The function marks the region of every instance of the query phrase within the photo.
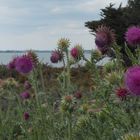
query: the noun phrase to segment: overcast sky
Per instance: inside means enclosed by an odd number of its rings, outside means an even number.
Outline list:
[[[94,41],[94,37],[90,34],[88,30],[84,25],[85,22],[88,21],[99,19],[100,8],[103,8],[111,3],[116,3],[117,7],[121,1],[125,6],[127,0],[0,0],[0,50],[24,50],[28,49],[51,50],[57,47],[57,40],[63,37],[71,39],[72,45],[77,44],[82,44],[83,48],[87,49],[91,49],[95,47]]]

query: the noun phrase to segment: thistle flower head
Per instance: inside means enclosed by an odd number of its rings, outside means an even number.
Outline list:
[[[58,50],[56,50],[52,52],[50,59],[52,63],[58,63],[58,61],[61,61],[63,57],[63,54]]]
[[[73,96],[69,95],[68,96],[64,96],[61,101],[61,105],[60,108],[61,106],[61,111],[65,113],[72,113],[74,109],[74,100]]]
[[[101,26],[97,28],[95,38],[96,36],[95,40],[95,44],[96,44],[98,49],[104,54],[108,51],[110,45],[112,45],[115,41],[115,35],[113,31],[114,30],[112,30],[108,27],[101,25],[103,26]]]
[[[28,112],[24,112],[23,117],[24,115],[24,120],[28,121],[26,120],[28,120],[30,116]]]
[[[126,71],[125,76],[125,85],[128,90],[129,90],[132,95],[140,96],[140,66],[135,66],[131,67]]]
[[[25,81],[24,84],[24,88],[27,90],[31,88],[32,86],[29,81]]]
[[[140,28],[138,27],[133,26],[129,28],[128,28],[127,32],[125,34],[125,38],[128,44],[131,45],[131,46],[140,44]]]
[[[70,95],[64,97],[65,102],[70,103],[71,103],[73,99],[74,98]]]
[[[32,71],[33,67],[32,61],[31,60],[27,55],[23,55],[23,56],[17,58],[15,64],[15,68],[19,73],[26,74]]]
[[[82,45],[75,45],[71,50],[70,52],[72,57],[76,60],[80,60],[83,54],[83,50],[81,46]]]
[[[30,97],[30,96],[29,92],[25,91],[24,93],[23,91],[20,95],[22,99],[29,99]]]
[[[33,51],[31,50],[27,52],[27,55],[30,59],[31,60],[34,67],[39,63],[39,60],[37,54]]]
[[[128,90],[125,88],[118,88],[116,91],[116,93],[117,97],[121,99],[121,100],[125,99],[128,94]]]
[[[16,59],[19,57],[16,57],[14,58],[8,63],[7,68],[10,70],[14,70],[15,69],[15,65]]]
[[[82,93],[80,91],[76,91],[78,92],[75,92],[74,97],[77,99],[81,99],[82,97]]]
[[[72,48],[71,51],[71,56],[74,58],[78,58],[79,53],[77,48]]]
[[[70,46],[70,42],[69,39],[63,38],[61,38],[58,42],[58,48],[62,51],[66,51],[69,46]]]

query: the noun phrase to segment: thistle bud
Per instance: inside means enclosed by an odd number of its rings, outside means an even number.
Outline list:
[[[81,60],[81,58],[83,55],[83,50],[81,46],[82,45],[75,45],[74,48],[72,48],[70,52],[72,57],[75,58],[73,59],[77,61]]]
[[[66,51],[70,45],[70,43],[69,39],[68,39],[63,38],[59,40],[58,43],[58,48],[62,51]]]

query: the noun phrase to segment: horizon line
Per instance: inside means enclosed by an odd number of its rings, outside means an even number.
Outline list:
[[[43,52],[48,51],[54,51],[52,50],[36,50],[30,49],[28,50],[0,50],[0,52],[20,52],[33,51],[40,51],[42,52],[45,51]],[[83,50],[86,51],[92,51],[90,50]]]

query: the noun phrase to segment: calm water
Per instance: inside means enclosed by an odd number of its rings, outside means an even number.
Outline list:
[[[0,52],[0,64],[8,64],[8,63],[13,57],[18,56],[19,56],[25,53],[26,52]],[[48,63],[50,65],[54,67],[61,67],[62,65],[62,63],[55,64],[51,63],[50,59],[51,53],[52,52],[36,52],[36,53],[38,56],[39,60],[43,62],[44,64]],[[85,52],[85,54],[86,58],[90,58],[90,52]],[[82,61],[80,61],[80,64],[82,65],[85,63]]]
[[[0,52],[0,64],[8,64],[8,63],[13,57],[18,56],[19,56],[25,53],[26,52]],[[36,53],[38,56],[39,60],[43,62],[44,64],[48,64],[54,67],[60,67],[64,65],[61,63],[53,64],[53,62],[52,64],[50,60],[51,52],[36,52]],[[108,59],[110,58],[106,58],[101,61],[97,63],[99,64],[96,65],[103,65],[110,60]],[[85,52],[85,56],[88,60],[90,57],[90,52]],[[80,65],[84,65],[84,61],[80,61],[79,63]],[[76,64],[75,66],[77,66]]]

